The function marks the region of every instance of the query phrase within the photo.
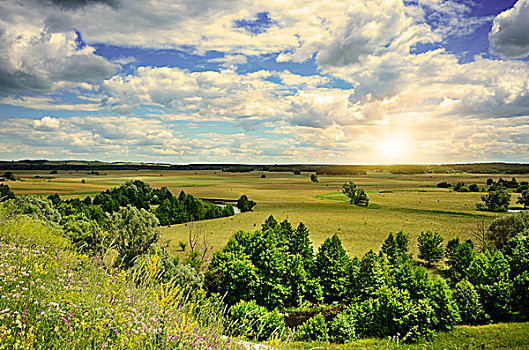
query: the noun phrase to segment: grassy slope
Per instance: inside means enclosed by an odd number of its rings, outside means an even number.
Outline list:
[[[319,176],[320,183],[310,183],[308,172],[298,176],[291,173],[267,173],[267,178],[260,178],[260,173],[224,173],[217,171],[143,171],[139,172],[123,171],[105,171],[98,175],[90,175],[86,172],[60,172],[56,176],[44,171],[30,171],[16,173],[26,181],[8,183],[17,195],[24,193],[46,195],[52,193],[59,193],[66,197],[82,197],[95,194],[109,187],[116,186],[129,179],[141,179],[156,187],[167,185],[176,195],[181,189],[198,197],[236,199],[243,193],[258,203],[253,212],[226,218],[203,221],[195,225],[201,231],[210,234],[210,243],[216,251],[225,244],[232,233],[239,229],[256,230],[270,214],[280,220],[287,219],[295,225],[303,221],[311,231],[311,238],[317,247],[327,237],[338,231],[347,251],[352,255],[362,255],[370,249],[378,250],[384,238],[391,232],[402,230],[410,234],[412,250],[416,248],[416,238],[421,231],[428,230],[440,232],[446,240],[456,236],[469,237],[471,228],[481,219],[491,220],[495,214],[475,211],[475,204],[480,202],[481,193],[457,193],[435,187],[437,183],[443,181],[454,183],[462,180],[467,184],[476,183],[483,188],[488,177],[497,178],[501,175],[446,174],[393,175],[379,173],[353,177]],[[367,191],[372,205],[368,209],[347,204],[347,200],[340,192],[342,184],[350,179]],[[170,241],[170,249],[176,253],[179,241],[187,241],[188,226],[184,224],[161,228],[163,237]],[[55,177],[52,179],[36,179],[34,175]],[[527,177],[518,177],[518,181],[525,181]],[[80,179],[85,179],[86,183],[82,184]],[[513,204],[517,195],[513,195]],[[509,179],[513,176],[503,175]]]
[[[287,345],[287,349],[386,349],[409,349],[413,350],[426,349],[436,350],[449,349],[529,349],[529,322],[525,323],[504,323],[482,326],[473,327],[469,326],[459,326],[451,332],[447,333],[439,333],[434,340],[428,343],[408,344],[400,344],[395,340],[365,339],[356,341],[349,344],[337,345],[331,345],[323,343],[304,343],[298,342]]]

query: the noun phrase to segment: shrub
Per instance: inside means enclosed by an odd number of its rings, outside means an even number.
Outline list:
[[[242,195],[237,202],[237,208],[239,208],[241,212],[245,212],[253,210],[251,209],[257,204],[253,201],[249,201],[246,195]]]
[[[481,198],[484,204],[478,204],[477,207],[478,210],[485,210],[497,212],[506,212],[510,203],[510,193],[505,190],[501,185],[495,189],[491,191],[486,195],[482,196]]]
[[[139,256],[146,253],[152,244],[158,240],[158,232],[155,228],[159,223],[157,218],[151,213],[143,209],[138,209],[129,204],[127,207],[121,207],[118,212],[113,213],[108,219],[109,223],[111,236],[119,256],[119,261],[126,267],[131,267],[134,263],[134,259]]]
[[[479,300],[479,297],[473,285],[467,280],[464,279],[457,283],[453,291],[453,297],[459,309],[462,324],[476,325],[484,323],[487,319],[487,317]]]
[[[472,192],[478,192],[480,191],[478,185],[476,184],[471,184],[468,188],[469,191]]]
[[[520,234],[523,234],[529,232],[529,212],[524,212],[511,215],[504,215],[494,219],[491,223],[487,234],[487,238],[497,249],[501,249],[510,239]]]
[[[452,185],[445,181],[443,182],[441,182],[437,184],[437,187],[440,188],[448,188],[452,187]]]
[[[338,343],[346,343],[355,339],[356,338],[355,325],[355,320],[352,314],[347,311],[344,311],[336,316],[332,322],[330,326],[330,330],[329,332],[331,341]]]
[[[284,326],[284,318],[279,312],[275,311],[270,312],[265,308],[258,305],[254,300],[246,301],[242,300],[232,306],[225,321],[226,331],[230,334],[236,336],[244,336],[249,339],[255,339],[259,341],[270,338],[275,333],[282,333]]]
[[[298,332],[298,339],[305,341],[329,341],[329,332],[327,324],[324,316],[320,313],[314,317],[309,319],[302,324],[297,328]]]
[[[18,196],[5,202],[4,207],[13,214],[21,214],[26,215],[49,222],[59,223],[61,219],[61,215],[53,206],[49,200],[34,196],[25,196]]]
[[[385,287],[380,289],[374,297],[352,306],[351,310],[356,320],[356,330],[358,335],[362,337],[374,337],[403,336],[409,341],[415,341],[420,338],[424,338],[428,339],[432,337],[434,330],[433,318],[435,314],[433,308],[428,300],[424,299],[412,300],[408,291],[390,287]]]
[[[64,231],[67,236],[75,245],[80,252],[90,252],[100,254],[104,252],[108,248],[110,243],[107,235],[101,228],[95,220],[88,219],[83,215],[73,215],[67,217],[66,221],[63,224]]]
[[[15,197],[14,193],[11,191],[8,185],[0,184],[0,202],[2,202],[10,199],[14,199]]]

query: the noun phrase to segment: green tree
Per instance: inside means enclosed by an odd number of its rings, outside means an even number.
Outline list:
[[[134,263],[135,258],[147,252],[150,246],[158,240],[158,232],[156,228],[159,222],[155,215],[143,209],[139,209],[130,205],[126,207],[122,207],[108,218],[110,234],[119,257],[120,262],[126,267],[131,267]]]
[[[312,173],[310,177],[311,181],[311,182],[316,183],[320,182],[318,180],[318,179],[317,175],[313,174]]]
[[[14,173],[10,172],[11,171],[7,171],[1,176],[4,178],[9,181],[16,181],[17,179]]]
[[[473,261],[475,257],[475,252],[474,247],[471,241],[468,241],[463,243],[459,243],[459,240],[453,239],[448,242],[446,250],[447,262],[449,268],[448,273],[451,279],[452,283],[456,283],[461,280],[467,277],[470,266]]]
[[[478,192],[480,191],[478,185],[476,184],[470,184],[468,188],[470,192]]]
[[[11,191],[8,185],[0,184],[0,202],[7,201],[5,200],[13,199],[15,198],[15,194]]]
[[[525,210],[529,205],[529,190],[525,190],[523,191],[522,191],[520,196],[517,200],[517,203],[522,204],[524,207]]]
[[[349,199],[349,203],[354,205],[354,201],[358,190],[357,185],[350,181],[349,182],[342,185],[342,193],[346,195]]]
[[[311,270],[314,258],[314,253],[313,249],[312,244],[309,238],[309,231],[303,223],[300,223],[296,229],[292,233],[289,240],[289,250],[291,255],[299,254],[303,261],[304,267],[307,271]]]
[[[242,299],[247,300],[255,299],[258,290],[260,286],[259,272],[248,255],[240,251],[228,251],[224,250],[214,254],[211,262],[208,268],[208,276],[207,274],[208,283],[214,291],[226,295],[224,300],[228,304],[233,305]]]
[[[379,289],[385,285],[385,274],[380,261],[381,259],[371,250],[364,255],[364,256],[360,261],[358,271],[356,275],[355,281],[352,281],[355,285],[353,289],[356,289],[358,294],[364,298],[373,296]]]
[[[297,328],[298,332],[298,336],[299,340],[308,341],[327,341],[329,338],[329,331],[327,323],[323,315],[320,313],[314,317],[309,319],[302,324]]]
[[[481,204],[476,205],[479,210],[487,210],[497,212],[506,212],[510,203],[510,193],[500,186],[495,189],[491,191],[486,195],[482,196],[481,198],[485,205]]]
[[[381,249],[380,254],[385,254],[390,264],[395,266],[399,265],[404,262],[408,261],[410,257],[408,251],[408,244],[409,240],[407,235],[400,231],[395,234],[391,233],[389,234],[387,239],[384,242]]]
[[[482,324],[487,318],[480,302],[479,297],[473,285],[467,280],[464,279],[457,283],[453,291],[453,297],[458,307],[462,323],[471,325]]]
[[[349,182],[342,185],[342,193],[346,195],[349,199],[349,203],[352,204],[363,204],[367,206],[369,201],[367,195],[363,189],[359,188],[353,182]]]
[[[515,214],[505,215],[495,218],[490,225],[486,236],[488,241],[494,245],[497,249],[501,249],[510,239],[518,235],[529,233],[529,212],[525,211],[524,212]]]
[[[418,257],[426,262],[428,266],[430,266],[435,263],[441,260],[444,256],[444,250],[442,246],[442,239],[441,235],[435,232],[427,231],[422,231],[418,238],[418,245],[419,253]]]
[[[257,204],[253,201],[249,201],[247,196],[246,195],[242,195],[237,202],[237,208],[239,208],[241,212],[245,212],[253,210],[251,209]]]
[[[348,272],[350,261],[342,245],[338,235],[334,234],[331,238],[326,239],[319,249],[315,259],[314,276],[319,277],[324,293],[324,298],[325,302],[330,303],[336,301],[340,301],[346,292],[348,285]]]
[[[434,281],[432,290],[428,296],[434,309],[436,317],[434,322],[436,322],[436,329],[441,330],[450,330],[461,320],[458,307],[452,296],[451,290],[443,278],[439,278]]]

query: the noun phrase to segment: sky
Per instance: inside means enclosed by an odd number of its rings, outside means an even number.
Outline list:
[[[341,164],[453,163],[470,162],[529,162],[529,0],[328,0],[149,0],[0,0],[0,159],[66,159],[174,163],[233,163],[272,164],[295,163]]]

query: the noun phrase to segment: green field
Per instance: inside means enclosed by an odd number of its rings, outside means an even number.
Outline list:
[[[412,249],[416,254],[416,238],[421,231],[431,230],[441,233],[446,241],[453,237],[469,238],[478,222],[492,219],[498,214],[475,211],[475,204],[480,202],[481,193],[459,193],[435,187],[438,182],[445,181],[454,184],[459,181],[484,187],[488,177],[510,179],[513,175],[459,174],[428,174],[406,175],[383,173],[374,173],[358,176],[319,176],[319,183],[310,183],[310,173],[295,175],[290,172],[265,172],[267,178],[261,178],[262,172],[232,173],[217,171],[101,171],[99,176],[79,171],[60,171],[52,176],[48,171],[19,171],[15,174],[22,180],[7,183],[16,194],[32,194],[46,196],[52,193],[58,193],[64,198],[92,196],[107,188],[117,186],[128,180],[140,179],[155,187],[167,186],[175,195],[182,190],[200,198],[238,199],[242,193],[258,203],[253,211],[231,217],[202,221],[194,224],[195,228],[210,235],[209,241],[215,251],[222,248],[232,233],[238,230],[253,230],[258,228],[270,214],[279,220],[287,219],[294,224],[304,222],[309,229],[315,246],[319,246],[326,237],[338,232],[345,247],[351,255],[362,255],[370,249],[378,250],[388,233],[402,230],[410,235]],[[352,181],[366,190],[370,200],[369,208],[347,204],[347,199],[341,192],[341,185],[347,181]],[[178,241],[187,241],[188,224],[161,227],[162,238],[169,241],[171,251],[177,253]],[[517,176],[518,181],[528,181],[529,176]],[[512,194],[511,205],[515,203],[518,194]]]

